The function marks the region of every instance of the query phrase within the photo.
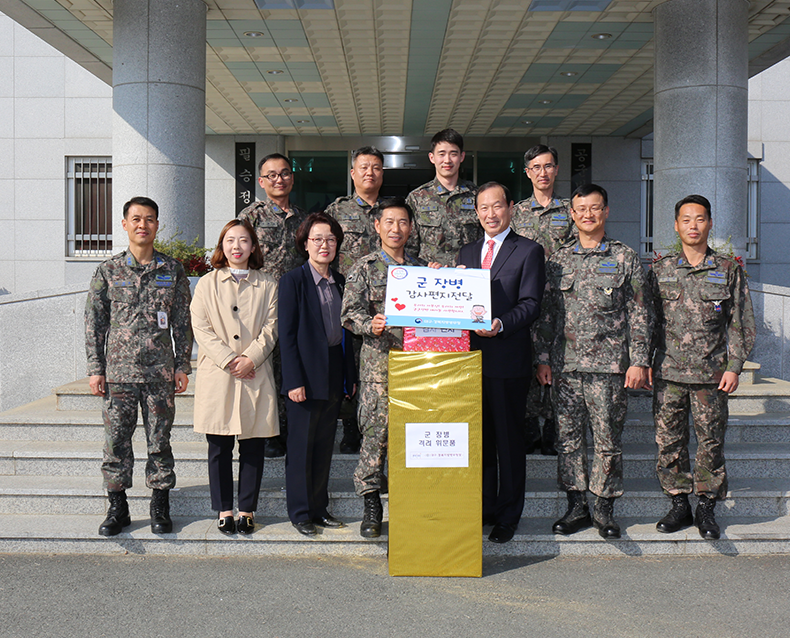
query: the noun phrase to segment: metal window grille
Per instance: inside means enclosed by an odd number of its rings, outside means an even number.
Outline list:
[[[68,157],[67,175],[68,219],[67,242],[67,256],[103,257],[112,254],[112,161],[110,157]]]
[[[653,200],[654,202],[653,160],[642,160],[641,187],[641,238],[640,249],[641,257],[648,259],[653,257]]]
[[[760,159],[749,158],[747,161],[748,172],[747,183],[747,238],[746,255],[747,259],[759,259],[759,254],[758,250],[759,244],[759,177]]]

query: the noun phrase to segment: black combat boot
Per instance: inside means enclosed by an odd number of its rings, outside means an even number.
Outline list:
[[[719,526],[716,522],[714,512],[715,500],[701,495],[695,513],[695,523],[699,530],[700,535],[703,539],[710,540],[720,539],[720,530]]]
[[[173,526],[169,511],[169,490],[165,490],[153,489],[150,507],[151,529],[152,533],[159,534],[171,533]]]
[[[671,496],[672,502],[672,506],[667,515],[657,522],[656,527],[657,531],[664,533],[672,533],[692,525],[694,521],[687,494],[684,493]]]
[[[367,538],[376,538],[380,536],[383,516],[383,509],[379,491],[373,491],[364,494],[364,511],[363,518],[360,529],[361,536]]]
[[[615,539],[620,538],[621,534],[620,527],[613,517],[613,509],[615,498],[596,497],[593,510],[593,524],[598,530],[601,537],[605,539]]]
[[[119,534],[123,528],[131,524],[131,520],[127,500],[126,491],[108,491],[109,506],[106,518],[99,528],[99,534],[103,536],[113,536]]]
[[[360,448],[361,436],[356,417],[343,418],[343,437],[339,445],[339,452],[345,454],[355,454],[359,452]]]
[[[570,535],[588,527],[592,525],[588,506],[585,493],[580,491],[567,491],[568,508],[565,514],[558,520],[553,525],[552,529],[555,534]]]

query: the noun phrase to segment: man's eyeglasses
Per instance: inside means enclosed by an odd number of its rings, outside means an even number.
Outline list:
[[[603,206],[595,205],[589,207],[573,208],[573,211],[579,214],[584,215],[589,211],[590,213],[597,214],[601,213],[605,207]]]
[[[558,167],[556,164],[551,163],[544,165],[532,165],[527,168],[534,173],[539,174],[543,172],[551,172]]]
[[[292,179],[293,175],[292,171],[288,170],[284,170],[279,173],[274,172],[270,172],[262,176],[268,179],[271,183],[275,183],[279,179],[286,181]]]

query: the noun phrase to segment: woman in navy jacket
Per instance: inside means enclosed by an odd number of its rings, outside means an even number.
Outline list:
[[[316,526],[334,528],[344,527],[343,523],[328,513],[328,481],[338,415],[343,397],[351,397],[355,391],[356,375],[351,335],[340,326],[340,312],[345,279],[330,267],[342,243],[343,231],[335,219],[324,213],[311,213],[297,231],[295,241],[297,250],[309,259],[305,264],[287,273],[280,279],[278,320],[282,370],[282,393],[285,397],[288,426],[286,468],[287,509],[292,524],[300,533],[310,536],[317,534]]]

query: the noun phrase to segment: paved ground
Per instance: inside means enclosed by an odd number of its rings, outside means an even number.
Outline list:
[[[141,556],[69,556],[0,554],[0,633],[1,637],[34,636],[104,637],[313,636],[456,638],[471,636],[571,638],[593,636],[622,637],[784,637],[790,634],[790,556],[745,557],[569,558],[529,559],[485,558],[483,579],[390,578],[384,558],[208,558]]]

